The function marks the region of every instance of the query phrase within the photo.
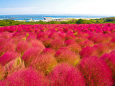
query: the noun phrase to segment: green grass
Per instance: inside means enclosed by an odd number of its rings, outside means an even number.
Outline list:
[[[17,25],[24,24],[28,24],[32,25],[37,24],[93,24],[106,23],[115,23],[115,17],[109,17],[107,18],[93,19],[88,20],[80,19],[74,19],[66,21],[52,21],[46,22],[42,21],[34,22],[24,22],[20,21],[8,20],[0,20],[0,27],[5,26]]]

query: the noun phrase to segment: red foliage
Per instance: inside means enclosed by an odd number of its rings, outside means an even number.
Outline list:
[[[20,56],[18,53],[14,52],[7,52],[3,54],[0,58],[0,64],[4,66],[6,64],[12,60]]]
[[[95,47],[90,47],[89,46],[82,48],[81,52],[80,53],[80,54],[82,58],[85,57],[94,56],[98,56],[98,52],[97,52]]]
[[[55,55],[58,62],[66,62],[70,64],[73,64],[74,65],[78,63],[80,59],[79,55],[75,54],[75,52],[73,52],[67,48],[65,46],[64,48],[60,48],[56,53],[56,55]]]
[[[57,38],[59,39],[54,39],[51,43],[51,48],[55,49],[56,50],[64,46],[64,40]]]
[[[41,71],[45,73],[46,75],[48,73],[56,66],[57,62],[54,56],[51,55],[47,53],[46,54],[42,54],[39,56],[34,60],[32,62],[31,66],[38,70],[39,71]]]
[[[24,53],[22,57],[22,58],[24,61],[26,66],[30,66],[31,62],[39,56],[42,51],[41,48],[37,47],[35,47],[37,48],[34,47],[30,48],[26,51]]]
[[[84,79],[82,75],[78,69],[73,67],[70,65],[63,63],[64,64],[60,64],[56,66],[48,76],[48,77],[50,80],[50,86],[85,86],[85,82]]]
[[[112,77],[110,69],[108,67],[105,62],[101,60],[96,57],[90,57],[88,58],[83,58],[79,65],[78,66],[79,69],[84,76],[86,80],[86,86],[112,86]]]
[[[81,46],[79,44],[75,43],[75,44],[68,45],[67,48],[69,48],[69,49],[77,54],[81,51]]]
[[[30,84],[29,86],[46,86],[39,83],[43,83],[45,82],[41,81],[38,83],[41,78],[39,80],[39,73],[37,77],[36,74],[35,70],[29,71],[32,70],[27,68],[31,66],[38,71],[42,71],[45,75],[49,74],[49,78],[51,81],[51,85],[56,86],[54,85],[61,86],[84,86],[85,83],[81,77],[82,76],[77,68],[75,69],[74,67],[70,66],[71,65],[75,66],[75,65],[79,65],[78,67],[81,71],[83,73],[84,77],[86,80],[86,86],[111,86],[112,81],[110,80],[113,76],[113,80],[115,80],[115,69],[115,62],[114,57],[115,51],[115,24],[109,23],[107,24],[49,24],[41,25],[43,24],[35,25],[18,25],[12,26],[0,27],[0,81],[1,79],[0,84],[2,86],[27,86]],[[66,66],[67,63],[71,64]],[[59,64],[64,62],[65,64]],[[60,72],[62,72],[62,75],[60,75]],[[53,78],[55,81],[57,82],[53,82]],[[111,73],[112,71],[112,76],[111,78]],[[104,54],[107,53],[109,54]],[[90,57],[93,56],[95,57]],[[96,58],[99,57],[101,58]],[[79,61],[82,60],[81,62]],[[24,68],[26,67],[27,69]],[[34,73],[33,75],[31,74]],[[35,83],[34,81],[35,78]]]
[[[29,43],[26,41],[20,41],[17,46],[16,51],[22,54],[30,47]]]
[[[13,51],[13,53],[16,49],[16,45],[10,40],[6,40],[5,43],[0,46],[0,55],[2,55],[4,53],[9,51],[9,52]]]
[[[114,51],[108,54],[104,54],[100,59],[103,59],[105,61],[112,71],[112,75],[114,82],[115,85],[115,51]],[[114,52],[114,53],[113,54],[113,52]]]
[[[15,72],[9,76],[7,78],[4,82],[5,84],[5,86],[48,86],[48,84],[44,77],[40,72],[35,72],[37,71],[31,68],[27,68],[27,69],[16,71],[18,72]]]
[[[42,53],[47,54],[53,55],[54,56],[56,52],[55,51],[54,49],[50,48],[45,48]]]

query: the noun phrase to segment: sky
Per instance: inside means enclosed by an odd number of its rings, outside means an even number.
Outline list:
[[[65,14],[63,15],[68,14],[76,14],[80,15],[78,14],[89,15],[102,15],[115,16],[115,0],[0,0],[0,15],[14,15],[23,14],[21,15],[26,14]]]

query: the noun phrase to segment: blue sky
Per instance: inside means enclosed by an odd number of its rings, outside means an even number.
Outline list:
[[[115,16],[115,8],[114,3],[115,5],[115,0],[0,0],[0,15],[21,14],[81,14],[98,15],[102,15]]]

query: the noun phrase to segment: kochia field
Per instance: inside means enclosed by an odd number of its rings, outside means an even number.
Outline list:
[[[18,25],[14,26],[0,27],[0,86],[114,86],[115,84],[115,24],[109,23],[105,23],[107,24],[54,24],[26,25]]]

